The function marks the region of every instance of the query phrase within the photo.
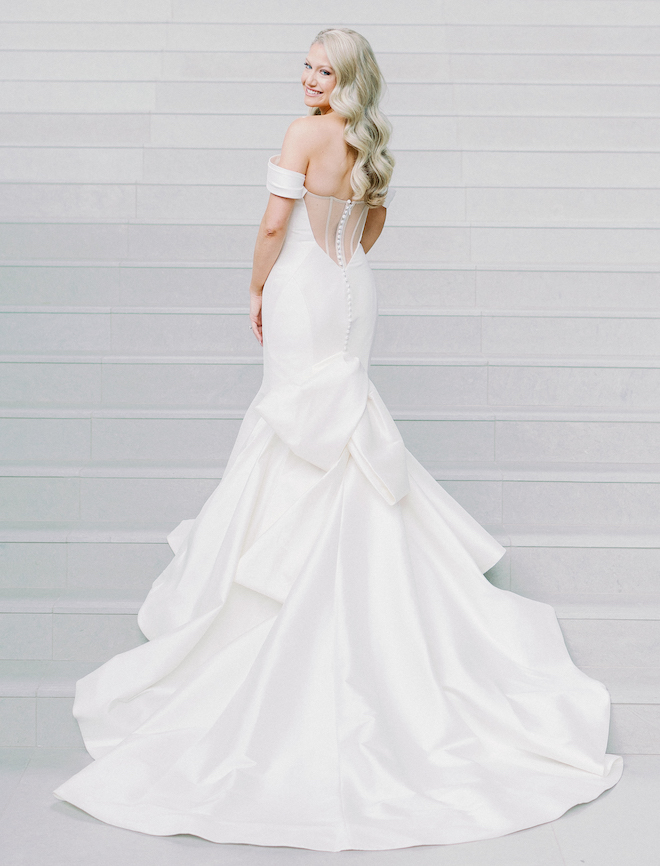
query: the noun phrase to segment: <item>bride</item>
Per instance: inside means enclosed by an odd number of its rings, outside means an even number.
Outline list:
[[[379,109],[382,76],[367,40],[351,30],[329,29],[318,34],[304,62],[301,84],[310,115],[292,122],[279,155],[268,162],[269,202],[258,233],[250,291],[250,326],[264,348],[264,382],[246,414],[222,481],[194,520],[184,521],[168,538],[176,555],[149,592],[137,619],[149,642],[115,657],[77,683],[74,711],[93,762],[54,793],[107,823],[156,835],[193,834],[213,841],[328,850],[396,848],[491,838],[555,819],[576,803],[589,802],[620,779],[622,758],[606,754],[610,707],[607,689],[572,665],[552,607],[496,588],[482,576],[504,554],[504,549],[452,499],[411,455],[367,374],[376,318],[376,288],[366,256],[384,227],[393,160],[387,148],[390,127]]]

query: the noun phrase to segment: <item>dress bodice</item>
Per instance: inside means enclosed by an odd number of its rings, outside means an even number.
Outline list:
[[[345,200],[332,196],[324,196],[313,193],[305,187],[305,174],[278,166],[279,155],[269,158],[267,188],[272,193],[287,198],[304,199],[311,229],[317,243],[335,263],[344,268],[352,258],[361,239],[370,206],[364,201]],[[385,204],[386,207],[394,194],[389,192]]]

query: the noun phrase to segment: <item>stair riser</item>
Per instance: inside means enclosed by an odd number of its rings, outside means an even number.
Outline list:
[[[562,116],[554,117],[515,116],[515,112],[510,116],[503,115],[459,116],[452,115],[391,117],[393,132],[391,142],[394,150],[417,150],[421,147],[444,150],[482,151],[486,140],[494,151],[542,151],[592,152],[601,150],[639,152],[656,150],[660,124],[655,117],[636,117],[633,124],[627,117]],[[184,126],[176,114],[154,114],[151,118],[151,146],[161,148],[192,147],[198,148],[229,147],[252,148],[257,140],[275,153],[280,148],[287,126],[296,116],[288,115],[232,116],[231,126],[224,115],[189,115]],[[20,144],[40,143],[86,146],[98,139],[104,143],[124,130],[124,144],[141,145],[149,134],[136,127],[134,115],[118,119],[119,129],[108,133],[99,120],[95,126],[92,118],[85,124],[62,130],[63,124],[45,116],[30,122],[23,118],[14,129],[0,134],[0,142],[12,143],[22,130]],[[648,65],[649,57],[638,58]],[[604,163],[597,153],[592,153],[598,161]],[[560,59],[565,65],[567,59],[564,54]],[[520,56],[514,56],[514,62],[520,62]]]
[[[228,458],[240,426],[240,412],[256,391],[251,391],[236,409],[236,417],[232,419],[110,418],[0,418],[0,439],[3,443],[3,460],[7,462],[66,465],[84,465],[90,462],[119,463],[223,465]],[[398,420],[398,426],[409,449],[421,462],[495,461],[537,463],[660,463],[660,422],[606,421],[499,421],[467,420]]]
[[[648,3],[644,7],[644,18],[630,18],[632,26],[640,19],[640,26],[619,27],[623,13],[615,7],[605,20],[600,9],[587,6],[589,17],[579,25],[573,12],[568,20],[558,19],[552,27],[547,27],[544,4],[542,22],[511,25],[451,24],[444,26],[436,22],[446,20],[439,4],[433,7],[423,4],[405,11],[405,25],[392,27],[391,23],[402,24],[402,12],[396,7],[380,6],[379,18],[392,15],[390,24],[360,24],[360,30],[372,43],[376,52],[439,52],[450,46],[453,52],[482,53],[529,53],[531,45],[537,53],[582,54],[653,54],[657,52],[658,27],[648,26]],[[317,18],[318,13],[305,12],[301,17],[309,23],[281,24],[255,24],[253,9],[241,4],[241,11],[229,23],[209,23],[220,17],[227,22],[226,4],[200,4],[198,13],[193,16],[187,2],[178,20],[166,20],[130,27],[123,23],[105,23],[107,11],[102,22],[41,23],[24,22],[6,24],[0,46],[15,49],[80,49],[81,44],[86,50],[257,51],[272,51],[275,44],[280,51],[302,52],[326,20]],[[335,10],[340,20],[353,20],[354,4]],[[524,16],[534,15],[533,7],[524,3]],[[435,21],[429,23],[430,9],[435,9]],[[80,17],[77,7],[72,7],[74,20]],[[563,10],[572,9],[572,4],[562,4]],[[130,14],[127,21],[135,20],[137,16]]]
[[[0,613],[0,659],[46,659],[102,662],[115,655],[140,644],[145,640],[138,628],[135,614],[54,613]],[[627,620],[565,619],[560,621],[565,640],[573,661],[580,667],[597,666],[644,667],[655,662],[660,638],[660,620]]]
[[[165,541],[166,532],[162,531],[160,542],[145,543],[129,542],[0,542],[0,588],[15,588],[73,589],[124,590],[135,598],[144,597],[155,579],[172,559],[172,553]]]
[[[10,124],[0,114],[0,144],[41,145],[49,147],[87,147],[95,145],[149,146],[154,147],[234,148],[253,149],[256,142],[275,153],[279,150],[289,124],[300,115],[297,111],[289,114],[232,115],[229,124],[226,115],[200,114],[188,116],[184,127],[177,114],[151,113],[71,115],[65,112],[55,112],[12,115]],[[391,144],[394,149],[418,150],[421,142],[433,142],[435,147],[459,150],[458,119],[450,116],[434,117],[409,115],[404,118],[392,118],[393,133]],[[620,118],[571,118],[572,126],[585,127],[580,147],[561,127],[550,133],[550,140],[556,138],[561,150],[588,149],[590,137],[594,144],[600,144],[597,134],[608,135],[615,141],[627,143],[628,148],[640,149],[640,138],[631,138],[629,127],[622,128]],[[522,125],[517,135],[508,134],[508,149],[528,149],[539,133]],[[649,138],[649,151],[655,129],[652,118],[639,118],[637,126],[638,133]],[[507,136],[499,127],[510,127],[511,119],[493,118],[493,124],[498,126],[498,136]],[[483,138],[474,133],[474,148],[478,150],[483,144]],[[118,74],[119,65],[112,54],[108,54],[113,64],[113,74]],[[51,67],[41,66],[42,73],[46,75]],[[541,118],[538,123],[548,123],[548,118]],[[479,122],[482,118],[464,118]],[[59,57],[62,51],[48,56]],[[133,58],[135,52],[123,56]],[[45,61],[36,55],[40,64]],[[75,58],[84,52],[75,52]]]
[[[134,597],[144,597],[155,579],[171,560],[172,553],[165,541],[166,530],[162,530],[160,542],[0,542],[0,588],[33,588],[71,590],[124,590]],[[509,546],[507,555],[487,575],[495,585],[532,597],[577,594],[656,594],[660,588],[660,550],[653,548],[573,547],[545,547],[532,547]]]
[[[574,547],[545,547],[540,541],[539,546],[529,547],[510,546],[508,558],[510,583],[503,587],[531,597],[543,596],[547,597],[576,594],[657,594],[660,590],[660,548]]]
[[[442,6],[442,20],[449,25],[487,25],[501,27],[508,25],[528,26],[533,25],[577,26],[620,25],[625,21],[629,26],[660,23],[660,12],[645,3],[612,2],[594,5],[586,0],[571,0],[567,2],[542,3],[539,7],[524,0],[509,0],[505,3],[493,3],[488,0],[445,0]],[[204,6],[210,5],[209,0],[205,1]],[[535,50],[542,51],[534,44]]]
[[[565,408],[594,407],[616,409],[657,409],[660,390],[660,369],[647,368],[581,367],[528,367],[522,366],[491,366],[488,370],[488,403],[491,407],[508,405]]]
[[[483,353],[509,356],[514,346],[517,354],[531,356],[564,355],[581,357],[599,355],[614,359],[624,356],[653,356],[660,344],[660,318],[537,315],[531,314],[517,316],[459,315],[418,316],[402,314],[380,316],[373,351],[374,357],[473,356]],[[6,355],[51,355],[55,353],[73,353],[202,357],[215,355],[262,358],[262,350],[249,329],[247,314],[200,313],[37,313],[5,313],[0,319],[0,342]]]
[[[64,81],[60,82],[12,81],[6,82],[0,95],[0,112],[16,112],[28,103],[33,111],[83,112],[96,110],[149,111],[188,113],[250,113],[264,111],[287,114],[304,112],[302,85],[294,80],[298,75],[289,75],[289,81],[232,82],[230,86],[223,82],[201,82],[133,81],[106,82]],[[420,114],[451,113],[452,85],[447,83],[398,84],[391,82],[383,102],[389,112]],[[563,93],[564,87],[556,97],[558,106],[563,106],[566,113],[584,114],[591,88],[583,85],[576,94]],[[518,85],[533,114],[537,113],[543,90],[552,86],[532,86]],[[631,111],[646,115],[635,89],[631,86]],[[477,96],[468,90],[463,96],[467,106],[472,102],[479,104]],[[504,92],[500,98],[500,107],[506,112],[510,96]],[[617,115],[604,103],[599,108],[602,113]]]
[[[213,185],[48,184],[0,183],[0,219],[7,222],[28,220],[87,221],[106,223],[135,219],[146,222],[177,222],[198,224],[211,223],[257,225],[269,199],[265,186],[221,187]],[[401,188],[397,194],[397,207],[389,221],[389,226],[439,225],[466,221],[465,192],[458,188],[443,188],[440,197],[436,188],[425,190]],[[592,224],[607,224],[606,211],[608,204],[612,213],[611,224],[620,225],[626,221],[615,208],[626,205],[625,214],[634,214],[638,221],[646,218],[646,212],[655,205],[652,196],[642,193],[625,197],[599,190],[594,199]],[[583,199],[574,206],[576,218],[583,220],[589,218]],[[571,208],[570,195],[559,204]],[[544,212],[550,214],[554,204],[552,200]],[[535,221],[537,225],[543,221],[543,211]],[[533,193],[530,208],[535,204]]]
[[[0,183],[0,220],[8,222],[30,220],[92,221],[107,223],[135,219],[146,222],[255,224],[265,209],[268,193],[260,187],[223,187],[221,193],[214,185],[82,184],[28,184]],[[440,225],[465,222],[536,226],[574,224],[588,226],[620,226],[655,223],[660,206],[660,191],[637,189],[596,189],[588,191],[576,189],[447,188],[411,189],[403,187],[397,191],[397,204],[388,220],[388,226]]]
[[[11,56],[0,58],[0,75],[5,80],[110,81],[250,81],[279,80],[288,82],[299,73],[300,57],[298,52],[165,52],[155,51],[127,52],[121,55],[103,52],[46,52],[14,51]],[[660,62],[657,57],[613,56],[499,55],[421,54],[380,52],[377,60],[388,82],[444,83],[448,81],[494,83],[561,83],[657,84],[660,80]],[[252,137],[247,146],[256,140]]]
[[[77,748],[83,746],[78,725],[72,714],[73,697],[8,697],[0,699],[0,748],[17,748],[35,746],[55,748]],[[612,704],[611,721],[608,751],[615,754],[660,754],[660,705]]]
[[[660,24],[660,14],[646,2],[610,2],[595,10],[590,0],[543,4],[540,9],[521,0],[510,0],[505,4],[493,4],[483,0],[472,0],[467,4],[458,0],[445,0],[442,5],[432,6],[422,4],[404,12],[395,4],[382,4],[378,10],[378,21],[386,24],[473,25],[505,27],[509,25],[526,26],[550,25],[572,27],[619,25],[624,18],[629,26]],[[249,11],[240,0],[226,0],[220,9],[213,0],[190,0],[168,4],[157,3],[117,4],[109,10],[103,0],[87,0],[83,6],[64,7],[58,14],[58,22],[90,22],[105,21],[144,24],[163,22],[176,26],[179,22],[224,22],[254,29],[265,25],[252,25],[253,20],[266,18],[268,5],[262,1],[254,4]],[[43,7],[29,5],[21,12],[7,0],[0,3],[0,21],[39,21],[43,19]],[[305,22],[313,26],[317,22],[315,13],[298,0],[283,0],[279,7],[281,19]],[[347,0],[339,0],[333,5],[340,20],[348,19],[355,10],[355,4]]]
[[[144,597],[155,579],[171,560],[172,553],[165,541],[166,530],[161,530],[161,542],[0,542],[0,588],[33,588],[71,590],[123,590],[138,598]],[[611,594],[652,595],[660,590],[660,551],[656,548],[576,547],[542,546],[529,547],[509,546],[508,553],[488,574],[489,580],[499,587],[533,597],[546,597],[576,594],[594,595]]]
[[[385,269],[374,266],[381,310],[420,308],[445,312],[449,308],[495,310],[614,310],[627,311],[656,309],[658,300],[657,274],[650,271],[571,270],[569,265],[555,271],[538,265],[531,269],[456,269],[449,265],[416,269],[403,266]],[[247,307],[247,288],[251,274],[247,267],[189,266],[69,265],[0,265],[0,290],[3,304],[19,306],[86,306],[92,313],[95,306],[145,307],[202,307],[212,309]]]
[[[660,644],[660,621],[656,620],[568,619],[559,619],[561,628],[571,657],[578,667],[599,666],[608,666],[633,667],[657,664],[657,651]]]
[[[561,367],[473,365],[406,366],[380,365],[376,357],[369,374],[391,412],[437,411],[438,407],[473,407],[484,411],[509,406],[566,409],[588,407],[615,410],[657,410],[660,389],[660,368],[565,366]],[[128,363],[123,364],[38,362],[32,363],[0,362],[0,402],[7,407],[61,407],[155,409],[229,409],[241,414],[256,394],[261,383],[262,369],[261,364],[175,363],[154,364]]]
[[[98,145],[149,146],[159,148],[189,147],[210,149],[226,147],[252,149],[256,141],[274,153],[280,148],[287,127],[300,113],[296,111],[288,114],[233,115],[229,124],[225,115],[189,115],[184,125],[177,114],[122,113],[77,115],[53,112],[0,116],[0,145],[7,144],[84,147]],[[653,117],[637,117],[633,124],[628,117],[524,117],[514,116],[409,116],[392,118],[393,130],[392,144],[395,149],[418,150],[421,145],[446,150],[482,150],[486,140],[495,151],[655,151],[660,137],[660,121]],[[641,57],[560,57],[534,58],[560,62],[560,71],[572,74],[571,64],[582,60],[603,61],[607,69],[615,60],[628,61],[641,68],[640,77],[646,74],[654,77],[657,58]],[[39,77],[47,76],[52,68],[50,58],[59,56],[65,52],[50,54],[48,66],[38,53],[27,52],[39,65]],[[524,66],[525,56],[490,56],[495,63],[503,61]],[[114,74],[125,67],[108,53]],[[441,56],[432,55],[434,66],[442,63]],[[201,63],[197,55],[184,55],[184,59],[193,56],[197,64]],[[94,62],[99,62],[99,53],[93,52]],[[123,55],[133,59],[135,53]],[[85,52],[74,52],[76,58]]]
[[[0,257],[4,260],[72,260],[106,262],[125,260],[131,262],[245,262],[250,260],[253,252],[260,212],[255,209],[253,225],[238,225],[58,223],[3,223],[0,227]],[[566,229],[506,229],[507,237],[500,239],[502,229],[483,228],[478,230],[452,225],[444,227],[413,226],[384,228],[383,243],[374,249],[373,262],[397,263],[415,261],[419,263],[501,261],[501,257],[492,255],[492,232],[497,236],[497,243],[507,240],[521,244],[521,255],[515,261],[537,261],[562,261],[575,256],[579,263],[601,258],[608,262],[629,261],[643,263],[652,261],[653,240],[660,231],[651,228],[640,234],[628,229],[579,228],[574,230],[580,238],[572,238]],[[476,241],[472,258],[469,245],[471,233]],[[552,243],[552,256],[542,245]],[[578,239],[581,251],[576,252]]]
[[[0,58],[0,75],[7,80],[106,81],[252,81],[279,80],[288,84],[301,72],[300,52],[170,52],[150,51],[115,53],[78,51],[44,52],[14,51],[11,57]],[[391,54],[381,53],[377,59],[387,81],[407,82],[446,83],[450,76],[450,55]],[[582,72],[583,82],[608,80],[654,83],[660,76],[647,61],[647,68],[636,58],[615,58],[612,70],[602,63],[589,63],[587,58],[577,58],[572,69]],[[501,64],[488,63],[488,58],[480,57],[472,63],[458,63],[464,76],[486,75],[489,79],[506,71],[517,80],[522,74],[504,58]],[[551,56],[544,64],[542,57],[527,66],[550,81],[564,80],[566,75]]]
[[[182,519],[196,516],[207,498],[218,484],[219,478],[23,477],[0,478],[0,521],[68,522],[74,530],[77,522],[135,522],[136,526],[153,525],[175,525]],[[622,529],[638,526],[649,526],[660,509],[660,483],[637,481],[521,481],[445,480],[441,485],[481,523],[490,525],[511,524],[544,527],[548,526],[598,528],[617,526]]]
[[[10,613],[0,613],[0,657],[7,659],[45,659],[91,661],[103,662],[115,655],[143,643],[145,639],[138,627],[135,614],[88,614]]]
[[[174,148],[113,147],[109,146],[85,147],[48,145],[40,147],[1,147],[0,182],[127,184],[203,184],[237,186],[254,186],[262,193],[265,188],[267,161],[273,148],[265,145],[257,149],[191,149],[189,140],[184,147]],[[396,151],[398,185],[432,186],[437,185],[461,187],[461,150],[438,152],[436,142],[431,138],[418,140],[416,150]],[[583,161],[584,154],[549,154],[541,161],[535,158],[540,171],[551,170],[554,163],[549,157],[558,158],[562,164]],[[653,154],[633,154],[626,170],[634,177],[642,165],[653,170]],[[617,161],[606,163],[601,159],[595,163],[595,171],[607,171],[619,166]],[[473,154],[473,165],[478,168],[485,154]],[[130,106],[121,106],[121,110],[130,111]],[[527,154],[527,158],[533,160],[534,154]],[[526,185],[539,186],[539,181]],[[232,114],[225,122],[231,123]]]
[[[447,149],[439,152],[431,123],[429,129],[418,139],[414,150],[410,139],[403,141],[409,147],[393,151],[396,158],[396,186],[494,187],[625,188],[649,188],[657,186],[660,175],[660,155],[656,152],[589,152],[578,146],[574,151],[538,151],[516,147],[503,151]],[[192,149],[188,139],[184,147],[160,148],[128,147],[124,148],[55,146],[1,148],[0,181],[44,183],[176,184],[247,185],[264,189],[267,160],[274,148],[234,150],[211,148]],[[564,258],[559,261],[601,261],[597,258],[586,259]],[[178,85],[196,90],[204,85]],[[131,107],[122,105],[118,110],[129,111]],[[162,111],[176,111],[175,105]],[[610,88],[599,88],[608,94]]]
[[[65,522],[75,530],[78,521],[133,521],[137,526],[159,524],[175,526],[183,517],[196,517],[205,501],[219,483],[219,478],[186,479],[156,478],[108,478],[98,479],[71,477],[9,478],[0,479],[0,520]]]
[[[86,50],[128,50],[247,51],[272,51],[274,45],[285,51],[304,52],[316,33],[327,21],[308,14],[303,16],[309,23],[275,24],[233,23],[246,19],[244,15],[226,23],[210,23],[205,10],[193,23],[188,23],[188,12],[182,15],[183,21],[162,20],[158,23],[144,23],[131,27],[123,23],[88,22],[36,23],[12,23],[4,26],[5,39],[0,42],[0,47],[44,49],[79,49],[82,44]],[[415,21],[413,26],[395,27],[384,25],[361,25],[361,32],[372,41],[377,51],[436,51],[444,44],[442,27],[428,23],[428,17],[419,17],[426,22],[423,26]],[[611,51],[624,49],[626,41],[614,40]],[[346,8],[344,17],[350,20],[351,9]],[[639,43],[639,37],[635,40],[627,40],[631,44]]]
[[[297,81],[299,64],[292,60],[286,81],[233,81],[229,87],[226,82],[186,81],[6,81],[0,94],[0,112],[18,112],[28,104],[32,111],[84,112],[89,111],[148,111],[188,113],[302,113],[304,109],[302,85]],[[509,115],[518,112],[524,115],[558,115],[653,116],[660,100],[660,89],[655,85],[593,85],[577,83],[552,84],[540,83],[448,83],[415,82],[405,83],[389,82],[382,104],[386,112],[393,114],[482,114]]]

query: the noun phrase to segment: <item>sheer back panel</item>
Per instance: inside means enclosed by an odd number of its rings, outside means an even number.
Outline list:
[[[304,198],[312,232],[316,241],[332,260],[343,268],[349,263],[361,239],[369,207],[364,201],[346,201],[329,196],[320,196],[307,191]]]

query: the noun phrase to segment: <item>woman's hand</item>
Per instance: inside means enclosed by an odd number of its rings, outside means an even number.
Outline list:
[[[262,307],[262,292],[250,287],[250,319],[252,330],[261,345],[263,346],[262,321],[261,309]]]

